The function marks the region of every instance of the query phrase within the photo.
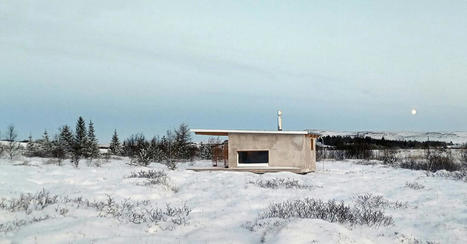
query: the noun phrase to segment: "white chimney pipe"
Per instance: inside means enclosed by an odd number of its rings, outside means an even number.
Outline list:
[[[282,131],[282,112],[280,109],[278,112],[278,131]]]

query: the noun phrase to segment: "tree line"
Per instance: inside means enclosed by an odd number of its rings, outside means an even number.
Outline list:
[[[325,136],[318,139],[318,141],[325,145],[330,146],[338,150],[346,150],[351,149],[354,147],[364,147],[370,150],[385,149],[424,149],[429,147],[434,148],[445,148],[449,145],[453,144],[439,141],[427,141],[401,140],[388,140],[383,137],[381,139],[377,139],[366,136],[367,137],[335,136]]]
[[[62,160],[69,158],[75,167],[78,167],[80,160],[84,158],[91,160],[98,158],[100,154],[98,143],[95,133],[94,125],[91,120],[87,125],[83,118],[79,117],[76,123],[75,129],[74,131],[67,125],[60,127],[59,132],[51,138],[47,130],[44,131],[41,139],[33,140],[30,135],[26,147],[25,155],[31,157],[45,157],[56,158]]]
[[[448,145],[452,145],[453,144],[439,141],[422,141],[424,142],[409,140],[410,141],[400,140],[386,140],[383,136],[381,139],[377,139],[366,136],[367,137],[335,136],[325,136],[318,139],[319,143],[324,146],[317,145],[317,157],[320,158],[330,158],[329,157],[341,160],[344,159],[365,159],[367,160],[375,157],[374,152],[376,150],[387,152],[402,149],[425,149],[429,148],[436,149],[440,149],[447,148]]]
[[[194,143],[188,125],[182,124],[174,130],[169,130],[162,136],[155,136],[148,140],[144,135],[140,133],[132,135],[125,140],[121,141],[115,129],[108,150],[100,151],[98,141],[95,132],[94,124],[92,121],[86,122],[83,117],[79,117],[73,130],[67,125],[60,127],[56,135],[50,136],[46,129],[40,139],[34,140],[31,135],[26,142],[26,147],[23,149],[17,141],[17,135],[14,126],[9,126],[6,135],[4,139],[6,143],[0,145],[0,155],[5,154],[11,159],[22,152],[25,156],[32,157],[56,158],[60,164],[64,159],[69,159],[75,167],[78,167],[81,159],[86,159],[91,162],[94,159],[103,158],[108,159],[112,156],[124,156],[129,157],[132,164],[147,165],[153,162],[160,162],[165,164],[170,168],[175,168],[177,162],[184,161],[191,161],[195,158],[207,159],[211,159],[212,153],[211,145],[220,141],[211,138],[208,143],[201,143],[198,145]]]
[[[198,155],[199,149],[193,141],[188,126],[185,124],[181,124],[178,128],[173,131],[169,130],[162,137],[156,136],[149,140],[142,134],[133,134],[120,145],[117,134],[115,131],[110,146],[110,150],[113,154],[130,157],[132,163],[146,165],[152,162],[160,162],[165,163],[168,167],[174,169],[177,161],[191,161]]]

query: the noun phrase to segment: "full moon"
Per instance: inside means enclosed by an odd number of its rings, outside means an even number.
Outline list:
[[[417,113],[417,111],[414,107],[411,111],[412,116],[413,115],[416,115]]]

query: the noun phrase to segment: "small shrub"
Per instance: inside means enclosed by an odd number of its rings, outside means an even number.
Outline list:
[[[148,180],[143,184],[146,185],[162,185],[175,192],[179,191],[178,190],[175,186],[171,185],[170,180],[165,171],[161,170],[152,170],[146,171],[142,170],[137,172],[133,172],[127,177],[130,178],[143,178]]]
[[[418,170],[426,170],[429,168],[426,162],[427,161],[420,160],[416,158],[412,157],[407,157],[403,160],[402,160],[398,166],[401,168],[407,169]]]
[[[56,207],[55,211],[59,214],[63,216],[65,216],[67,213],[68,215],[69,209],[62,207]]]
[[[396,163],[397,161],[397,151],[395,150],[389,149],[385,149],[384,148],[382,157],[379,159],[384,163],[382,164],[392,165]]]
[[[125,221],[136,224],[149,223],[156,224],[160,222],[168,222],[177,225],[183,225],[187,224],[188,217],[192,209],[185,205],[181,207],[174,207],[167,204],[165,209],[147,207],[148,203],[146,202],[132,202],[128,199],[118,204],[109,197],[108,201],[94,204],[100,212],[98,216],[105,217],[114,217],[121,221]],[[170,226],[169,229],[173,229]]]
[[[78,168],[81,157],[78,153],[74,152],[73,152],[71,157],[71,161],[72,165],[76,168]]]
[[[442,177],[453,180],[458,180],[462,181],[467,182],[467,169],[462,169],[464,170],[450,172],[448,171],[442,170],[435,172],[426,172],[426,175],[432,177]]]
[[[358,160],[353,162],[356,164],[361,165],[375,165],[377,162],[373,160]]]
[[[46,220],[50,218],[50,216],[46,215],[44,216],[37,217],[33,217],[30,219],[24,219],[11,221],[1,224],[0,225],[0,233],[4,233],[8,232],[15,231],[26,225],[31,224],[38,222],[40,222]]]
[[[142,170],[137,172],[133,172],[127,177],[130,178],[140,178],[155,179],[159,179],[167,177],[167,174],[162,170],[152,170],[144,171],[146,170]]]
[[[177,168],[177,164],[175,160],[168,158],[164,161],[164,165],[166,165],[168,169],[173,170],[175,170]]]
[[[288,189],[292,188],[299,189],[310,188],[313,186],[305,185],[301,184],[298,180],[294,179],[284,178],[274,178],[272,179],[259,179],[255,181],[251,181],[248,183],[254,184],[260,187],[273,189],[284,188]]]
[[[268,219],[279,219],[302,218],[322,219],[331,222],[345,223],[352,225],[358,224],[371,226],[392,225],[393,221],[392,217],[386,216],[382,210],[371,208],[366,208],[352,207],[344,204],[344,202],[339,202],[332,200],[326,202],[325,201],[306,198],[302,200],[288,201],[269,205],[267,209],[260,214],[255,223],[249,225],[250,229],[254,229],[258,224],[261,225],[261,220]]]
[[[13,231],[25,225],[53,217],[66,216],[71,208],[89,208],[94,209],[98,212],[97,216],[102,217],[112,217],[122,222],[127,222],[136,224],[149,223],[156,224],[163,221],[167,226],[162,229],[172,230],[178,225],[184,225],[188,224],[188,218],[192,209],[185,204],[180,207],[168,205],[164,208],[151,207],[151,202],[147,200],[141,201],[134,201],[127,199],[120,202],[115,201],[111,196],[107,195],[107,199],[98,201],[91,201],[78,196],[77,198],[61,197],[50,194],[46,189],[34,194],[21,194],[20,197],[13,199],[2,199],[0,202],[0,209],[14,212],[19,211],[23,211],[30,216],[32,210],[42,210],[48,206],[55,205],[55,211],[58,215],[57,216],[33,217],[26,219],[9,222],[0,225],[0,232],[6,232]]]
[[[41,210],[45,208],[50,205],[56,204],[58,200],[58,196],[52,194],[44,189],[39,192],[34,194],[29,193],[27,194],[21,194],[19,198],[15,199],[4,199],[0,200],[0,208],[11,212],[24,211],[29,214],[34,210]]]
[[[390,201],[383,198],[385,197],[378,195],[374,195],[370,193],[366,193],[368,194],[364,194],[355,196],[355,201],[357,205],[358,206],[364,209],[378,209],[391,208],[395,209],[402,208],[407,208],[407,202],[395,201]]]
[[[174,207],[167,204],[165,209],[161,208],[155,208],[150,206],[150,201],[133,201],[129,199],[126,199],[120,202],[116,202],[111,196],[107,195],[107,199],[100,201],[90,201],[81,197],[75,198],[76,199],[65,198],[64,202],[75,204],[76,208],[84,207],[96,209],[99,217],[112,217],[122,222],[127,222],[135,224],[150,223],[156,224],[160,222],[165,222],[178,225],[187,224],[188,217],[192,209],[185,205],[181,207]],[[172,229],[174,228],[169,226],[168,229]]]
[[[440,170],[455,171],[460,169],[460,165],[454,162],[454,160],[451,154],[449,153],[443,153],[445,154],[439,153],[438,153],[431,155],[428,159],[429,166],[428,170],[434,172]]]
[[[144,148],[140,150],[137,156],[137,160],[140,164],[144,166],[148,166],[150,164],[151,160],[151,156],[149,150],[145,148]]]
[[[136,154],[130,156],[130,165],[148,166],[151,163],[152,159],[150,150],[146,148],[139,148]]]
[[[425,186],[420,184],[416,182],[406,182],[405,185],[406,187],[416,190],[420,190],[425,188]]]
[[[399,167],[408,169],[419,170],[425,170],[435,172],[439,170],[455,171],[461,169],[461,164],[456,163],[450,151],[431,150],[431,151],[428,150],[424,158],[409,157],[402,161],[399,165]]]

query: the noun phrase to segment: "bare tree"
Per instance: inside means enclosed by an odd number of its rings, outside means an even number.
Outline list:
[[[12,125],[10,125],[7,129],[6,136],[5,134],[5,139],[7,142],[8,143],[4,146],[4,150],[7,154],[7,155],[10,159],[11,160],[18,154],[21,148],[20,144],[16,141],[17,137],[17,134],[14,126]]]

